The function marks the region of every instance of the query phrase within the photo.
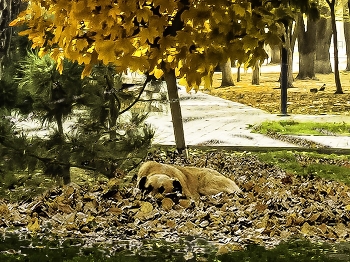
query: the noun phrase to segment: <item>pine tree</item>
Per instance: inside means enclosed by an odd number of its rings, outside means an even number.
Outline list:
[[[70,167],[76,167],[91,170],[111,177],[118,173],[131,169],[144,158],[153,135],[152,129],[143,123],[147,115],[139,112],[132,112],[132,107],[135,103],[135,92],[124,87],[119,76],[112,67],[104,66],[96,66],[91,76],[81,79],[82,67],[76,63],[64,61],[62,75],[56,70],[58,64],[47,56],[40,58],[33,52],[29,52],[28,56],[21,64],[21,69],[19,73],[19,90],[25,92],[31,102],[32,120],[37,117],[41,120],[43,126],[48,128],[49,134],[45,137],[29,134],[25,131],[19,132],[18,127],[7,118],[3,118],[0,122],[1,133],[0,142],[0,157],[10,160],[2,162],[0,169],[3,178],[13,176],[20,170],[26,170],[30,173],[39,170],[48,175],[52,175],[61,178],[65,184],[70,182]],[[68,117],[74,125],[67,129],[64,124]],[[147,83],[145,83],[137,90],[139,98]]]

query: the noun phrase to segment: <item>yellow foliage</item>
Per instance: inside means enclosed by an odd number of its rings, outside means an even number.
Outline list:
[[[151,75],[153,75],[158,79],[162,77],[164,73],[163,70],[157,68],[153,68],[155,69],[151,72]]]
[[[192,88],[198,89],[203,80],[205,88],[210,88],[213,68],[219,63],[229,58],[233,61],[237,60],[241,63],[250,62],[252,54],[260,56],[264,54],[260,42],[267,42],[272,38],[275,45],[280,35],[278,23],[268,5],[265,6],[264,16],[258,19],[251,7],[249,0],[233,1],[220,0],[200,1],[190,1],[186,7],[180,0],[168,0],[138,1],[138,5],[132,1],[119,1],[113,4],[108,0],[66,0],[54,1],[32,0],[25,11],[21,12],[17,18],[10,23],[11,27],[26,24],[28,29],[20,33],[27,36],[33,41],[33,48],[40,47],[40,56],[48,52],[57,63],[58,70],[62,71],[64,58],[70,59],[86,65],[81,77],[87,76],[91,71],[93,65],[98,63],[113,64],[121,71],[129,68],[135,71],[151,73],[158,78],[162,77],[163,71],[159,65],[167,70],[175,69],[177,77],[186,78],[186,84],[188,91]],[[179,13],[185,24],[181,26]],[[271,28],[271,32],[265,32],[267,28]]]

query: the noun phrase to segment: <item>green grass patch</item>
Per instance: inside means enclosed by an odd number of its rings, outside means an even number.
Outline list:
[[[350,156],[342,156],[333,154],[329,155],[316,153],[303,152],[281,151],[277,151],[275,152],[257,153],[259,160],[266,163],[275,165],[283,169],[287,172],[297,175],[316,176],[326,179],[331,180],[342,182],[350,186],[350,163]]]
[[[257,126],[253,126],[253,131],[258,133],[265,134],[272,131],[278,133],[286,135],[342,135],[346,136],[350,135],[350,124],[344,123],[346,122],[340,123],[336,123],[326,122],[322,123],[312,122],[299,122],[292,120],[284,120],[282,121],[266,121]]]

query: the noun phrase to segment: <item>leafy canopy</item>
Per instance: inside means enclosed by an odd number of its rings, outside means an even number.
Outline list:
[[[266,54],[263,49],[264,43],[278,43],[281,29],[272,11],[273,7],[269,1],[264,1],[228,0],[101,0],[31,0],[26,10],[11,22],[11,26],[27,24],[28,29],[20,33],[29,36],[33,43],[33,48],[40,48],[40,56],[48,53],[57,63],[58,71],[63,71],[63,59],[67,58],[85,66],[81,77],[89,75],[94,64],[114,64],[119,72],[123,72],[128,68],[132,70],[151,74],[159,78],[170,69],[175,69],[176,77],[185,79],[188,87],[197,89],[203,79],[207,88],[210,86],[213,69],[217,64],[230,58],[232,61],[236,60],[241,64],[254,65],[257,59],[264,59]]]

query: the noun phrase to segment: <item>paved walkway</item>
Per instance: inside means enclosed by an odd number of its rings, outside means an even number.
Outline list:
[[[280,116],[268,113],[262,110],[202,93],[186,93],[184,88],[180,88],[179,93],[185,132],[186,144],[190,146],[197,145],[240,146],[259,147],[278,147],[285,148],[298,147],[297,145],[276,140],[260,134],[251,133],[249,127],[267,120],[287,120],[303,121],[326,122],[345,122],[350,123],[350,116],[326,115],[318,115],[314,116],[306,115],[302,115]],[[154,144],[169,145],[175,145],[172,122],[169,109],[167,112],[150,114],[147,121],[155,127],[155,133]],[[350,137],[338,136],[298,136],[333,148],[346,149],[350,149]]]

